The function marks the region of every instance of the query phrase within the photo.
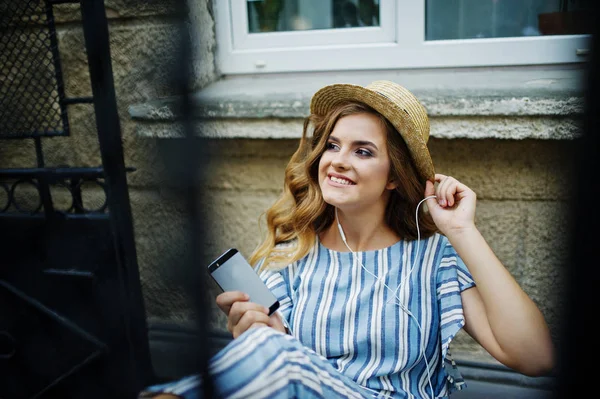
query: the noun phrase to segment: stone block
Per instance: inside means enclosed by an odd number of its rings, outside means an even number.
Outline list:
[[[179,2],[174,0],[150,0],[140,2],[135,0],[105,0],[106,15],[108,19],[133,18],[138,18],[154,16],[164,16],[173,15],[175,8]],[[58,23],[77,21],[81,21],[81,13],[79,4],[58,4],[53,7],[55,19]]]
[[[35,167],[37,166],[36,152],[34,142],[33,140],[2,140],[0,143],[0,168],[12,168]]]
[[[190,217],[183,197],[178,193],[169,189],[158,188],[154,190],[131,189],[130,195],[140,276],[147,314],[148,318],[158,318],[168,320],[190,320],[194,318],[190,295],[184,287],[184,281],[198,271],[190,272],[183,261],[190,251]],[[216,306],[214,299],[219,289],[207,278],[209,292],[197,294],[207,295],[210,305],[208,311],[215,328],[224,328],[224,316]],[[204,253],[197,267],[204,267],[212,254]],[[202,251],[211,247],[210,240],[206,239],[198,243]]]
[[[135,122],[128,117],[127,107],[132,103],[173,94],[173,69],[176,64],[175,49],[178,43],[174,26],[166,23],[151,23],[128,26],[114,26],[110,28],[112,65],[123,147],[126,165],[134,167],[138,170],[129,176],[129,182],[134,187],[152,186],[162,172],[156,151],[156,141],[141,139],[135,134]],[[83,166],[98,166],[101,162],[93,109],[92,105],[74,105],[69,107],[69,119],[71,127],[71,137],[63,141],[69,143],[65,146],[59,141],[53,142],[52,152],[57,159],[55,163]],[[82,32],[79,27],[70,27],[59,30],[60,51],[63,64],[66,94],[71,97],[91,95],[91,90]],[[210,58],[204,58],[204,73],[202,84],[213,78],[214,67]]]
[[[247,259],[260,242],[265,233],[264,228],[260,223],[261,214],[276,200],[276,193],[260,192],[251,193],[226,190],[212,190],[206,195],[205,212],[210,216],[206,227],[207,237],[205,252],[210,258],[214,258],[230,247],[236,247]]]
[[[507,140],[467,140],[463,139],[445,140],[432,138],[429,145],[436,172],[454,176],[472,188],[480,199],[529,200],[566,200],[571,190],[572,167],[574,156],[575,141]]]
[[[181,287],[181,283],[178,279],[183,265],[179,262],[184,258],[188,237],[185,221],[186,217],[181,205],[176,198],[170,198],[162,195],[160,191],[152,191],[130,190],[130,199],[133,217],[140,276],[148,317],[158,317],[168,319],[187,318],[190,314],[188,299]]]
[[[523,288],[540,307],[545,315],[553,333],[558,341],[566,301],[568,284],[566,272],[568,268],[577,267],[577,265],[568,264],[569,259],[570,243],[573,238],[571,234],[571,210],[569,202],[549,201],[534,203],[528,206],[525,224],[527,233],[524,238],[527,252],[522,264],[522,276],[519,280]]]
[[[566,284],[564,273],[569,249],[568,244],[570,238],[568,204],[564,202],[532,201],[479,201],[477,213],[478,227],[498,257],[512,274],[523,289],[541,309],[554,333],[558,334],[560,327],[562,300],[565,294]]]
[[[438,116],[430,118],[432,137],[450,139],[464,138],[473,139],[505,139],[516,140],[531,139],[554,140],[568,140],[580,137],[582,132],[582,119],[578,115],[560,116],[542,116],[538,115],[530,116],[473,116],[468,114],[461,116]]]

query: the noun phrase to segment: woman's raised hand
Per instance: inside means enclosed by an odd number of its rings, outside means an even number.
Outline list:
[[[431,180],[426,182],[425,197],[435,195],[436,198],[427,199],[426,203],[430,213],[436,225],[443,234],[447,236],[453,233],[457,233],[475,227],[474,223],[476,200],[476,194],[468,187],[452,177],[441,174],[435,174],[435,180],[438,184],[436,188]]]
[[[228,291],[218,295],[216,299],[217,306],[227,315],[228,319],[227,327],[228,331],[232,333],[234,339],[239,336],[247,330],[254,327],[267,326],[272,327],[282,332],[285,332],[285,328],[278,314],[275,313],[270,316],[268,315],[269,311],[266,307],[249,301],[249,296],[243,292],[237,291]]]

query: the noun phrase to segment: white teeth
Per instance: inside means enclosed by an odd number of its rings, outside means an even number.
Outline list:
[[[347,180],[332,176],[329,178],[334,182],[341,184],[347,185],[351,185],[353,183]]]

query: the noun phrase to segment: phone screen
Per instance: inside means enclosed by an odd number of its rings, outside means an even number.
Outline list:
[[[232,248],[227,251],[209,265],[208,269],[211,275],[223,291],[240,291],[248,294],[251,302],[261,304],[269,309],[269,315],[279,308],[279,303],[277,299],[268,288],[245,258],[236,249]]]

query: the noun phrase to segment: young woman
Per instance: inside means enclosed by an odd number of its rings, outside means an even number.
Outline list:
[[[268,236],[249,259],[281,303],[279,311],[268,317],[268,310],[250,301],[243,292],[224,292],[217,297],[217,304],[228,316],[228,328],[235,339],[210,362],[217,391],[222,397],[325,398],[441,398],[465,385],[447,350],[456,333],[462,328],[500,362],[521,373],[534,376],[547,374],[553,368],[553,345],[543,315],[494,254],[474,224],[476,194],[454,178],[436,173],[427,148],[429,124],[425,109],[409,91],[394,82],[377,81],[365,87],[346,84],[327,85],[314,95],[300,145],[287,167],[283,195],[266,213]],[[193,377],[159,390],[183,396],[198,393],[199,379]]]

